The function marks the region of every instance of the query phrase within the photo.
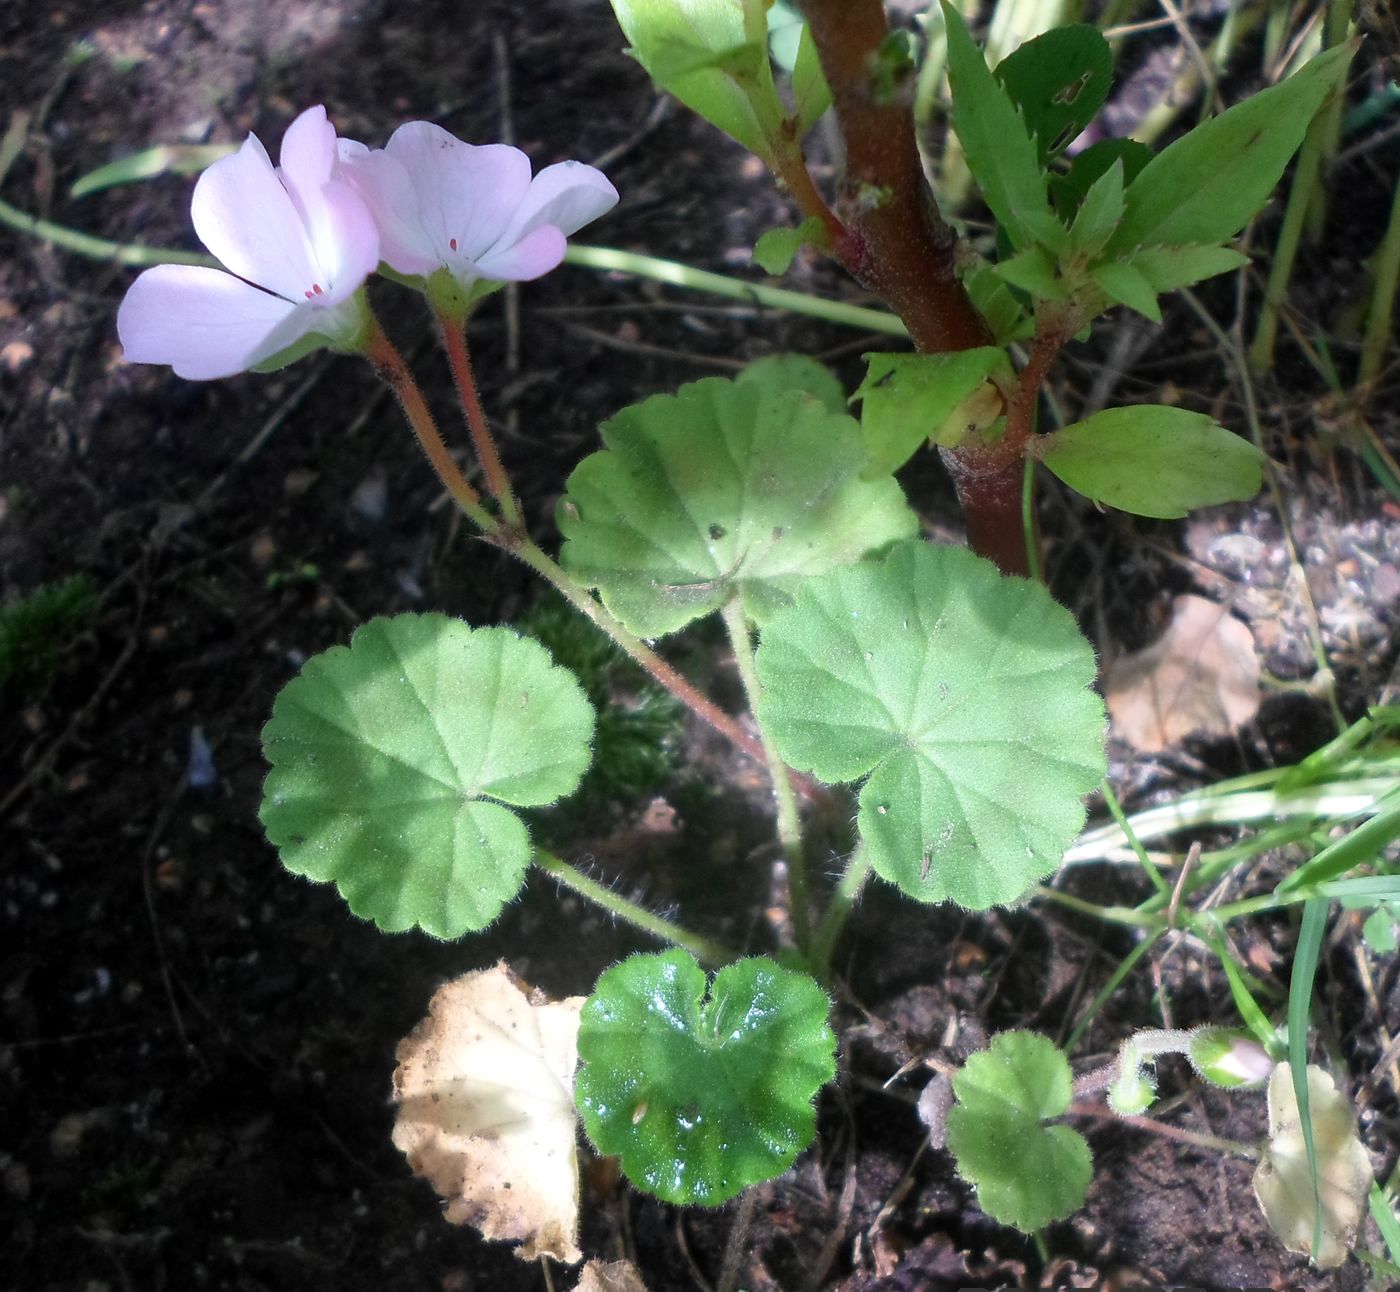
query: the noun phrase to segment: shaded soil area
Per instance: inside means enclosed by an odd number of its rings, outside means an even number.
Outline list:
[[[304,660],[376,614],[439,608],[479,625],[513,619],[537,601],[524,570],[459,526],[388,396],[362,363],[321,354],[274,375],[198,385],[121,361],[112,320],[132,270],[0,227],[0,590],[6,600],[77,574],[91,580],[93,611],[51,665],[0,690],[0,1288],[20,1289],[529,1289],[548,1287],[541,1269],[440,1219],[440,1204],[389,1143],[394,1052],[442,980],[500,959],[555,996],[586,993],[603,967],[648,943],[536,875],[496,926],[458,945],[383,934],[350,916],[334,891],[286,875],[260,831],[261,729],[277,692]],[[1062,1039],[1134,943],[1131,934],[1043,905],[985,915],[916,907],[875,886],[865,895],[840,958],[841,1080],[821,1096],[818,1143],[787,1176],[716,1212],[676,1211],[631,1192],[597,1161],[585,1166],[583,1246],[592,1255],[635,1258],[652,1292],[690,1288],[900,1290],[1168,1281],[1213,1287],[1361,1288],[1360,1264],[1321,1276],[1281,1248],[1260,1217],[1243,1163],[1086,1115],[1097,1170],[1086,1208],[1033,1243],[982,1216],[946,1152],[930,1148],[913,1106],[924,1083],[1013,1025]],[[401,121],[428,117],[470,140],[509,139],[541,165],[567,156],[601,164],[624,197],[589,239],[743,275],[757,234],[791,217],[765,173],[741,150],[654,93],[599,0],[395,5],[379,0],[156,0],[85,4],[10,0],[0,13],[0,109],[24,141],[0,193],[21,210],[122,243],[191,247],[187,181],[172,177],[71,198],[75,178],[150,144],[275,140],[296,111],[321,101],[343,134],[380,145]],[[1161,526],[1099,514],[1049,487],[1042,501],[1051,583],[1108,660],[1155,637],[1173,595],[1195,589],[1251,625],[1265,668],[1287,682],[1312,676],[1314,625],[1333,663],[1346,718],[1391,692],[1400,644],[1400,510],[1318,416],[1322,384],[1291,341],[1260,402],[1309,594],[1299,585],[1268,499]],[[484,398],[533,524],[547,537],[563,479],[608,414],[642,396],[785,349],[825,358],[853,388],[876,337],[614,276],[564,269],[482,309],[471,336]],[[678,728],[669,739],[696,763],[590,815],[570,851],[610,884],[755,952],[775,946],[773,851],[764,783],[702,732]],[[1170,397],[1244,428],[1244,400],[1215,338],[1186,305],[1173,304],[1164,329],[1114,317],[1062,367],[1054,392],[1067,407]],[[1345,918],[1327,945],[1319,1022],[1383,1170],[1400,1140],[1391,1036],[1400,1026],[1396,957],[1371,957]],[[1303,692],[1279,692],[1237,738],[1141,756],[1115,744],[1114,782],[1130,804],[1303,755],[1334,734],[1325,704]],[[1090,1068],[1135,1027],[1232,1019],[1220,966],[1188,939],[1171,940],[1114,994],[1072,1057]],[[1326,251],[1309,251],[1297,286],[1299,331],[1331,326],[1358,296],[1397,170],[1393,145],[1357,152]],[[1224,1098],[1164,1064],[1169,1120],[1245,1139],[1264,1131],[1262,1098]],[[448,382],[425,319],[392,289],[375,299],[458,442]],[[1273,918],[1251,926],[1241,950],[1264,986],[1284,998],[1295,928]],[[951,492],[933,460],[912,465],[906,481],[935,538],[959,539]],[[731,705],[740,694],[731,666],[703,635],[674,647],[676,661]],[[1141,897],[1139,876],[1102,868],[1067,875],[1062,886],[1101,902]],[[857,289],[823,264],[800,260],[790,285],[861,302]],[[1373,425],[1396,452],[1394,402],[1381,393]],[[1201,296],[1228,329],[1233,289],[1216,283]],[[1284,874],[1282,858],[1261,862],[1251,892]]]

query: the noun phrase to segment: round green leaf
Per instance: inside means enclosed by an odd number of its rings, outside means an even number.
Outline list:
[[[1168,406],[1137,405],[1109,409],[1043,437],[1036,446],[1047,468],[1073,489],[1096,501],[1137,515],[1165,519],[1180,518],[1196,508],[1253,497],[1260,490],[1262,455],[1254,445],[1216,424],[1209,416]]]
[[[601,1152],[621,1156],[624,1171],[634,1184],[669,1202],[716,1206],[751,1185],[782,1173],[814,1136],[813,1096],[834,1074],[834,1038],[827,1021],[830,1001],[813,979],[763,958],[744,959],[719,971],[706,997],[706,974],[687,952],[633,956],[603,974],[582,1012],[578,1042],[581,1067],[575,1082],[576,1098],[588,1133]]]
[[[317,881],[333,881],[354,912],[390,932],[415,926],[447,939],[487,926],[519,889],[531,856],[527,828],[506,806],[545,805],[574,790],[589,762],[595,713],[572,674],[552,664],[544,648],[503,628],[474,629],[442,614],[378,618],[359,628],[349,644],[315,655],[279,694],[262,738],[271,769],[265,783],[260,818],[286,869]]]
[[[1072,1078],[1067,1061],[1048,1039],[1030,1032],[1016,1031],[998,1034],[988,1050],[971,1055],[952,1083],[957,1102],[947,1116],[947,1145],[956,1157],[959,1172],[976,1187],[980,1207],[998,1221],[1031,1233],[1069,1214],[1082,1204],[1093,1174],[1089,1145],[1079,1133],[1066,1126],[1045,1126],[1045,1119],[1065,1113],[1072,1096]]]
[[[607,448],[586,458],[572,474],[559,513],[563,565],[599,591],[605,603],[635,634],[658,637],[722,606],[737,590],[751,619],[760,623],[790,598],[804,578],[857,560],[862,554],[917,532],[917,522],[894,479],[861,480],[864,448],[859,426],[830,402],[840,388],[819,364],[789,356],[754,365],[738,379],[707,378],[624,409],[601,428]]]
[[[1105,775],[1103,705],[1090,687],[1096,672],[1094,653],[1068,613],[1037,583],[1001,576],[992,564],[963,550],[912,542],[896,546],[884,561],[840,570],[807,582],[794,605],[774,617],[763,632],[756,665],[763,688],[758,714],[786,762],[831,784],[869,776],[860,796],[858,827],[876,872],[922,902],[949,899],[976,909],[1013,901],[1057,865],[1084,822],[1083,798]]]

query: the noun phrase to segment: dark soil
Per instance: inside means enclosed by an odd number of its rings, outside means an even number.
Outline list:
[[[442,980],[501,958],[553,995],[584,993],[606,965],[647,943],[537,878],[490,932],[457,945],[384,934],[350,916],[334,891],[287,876],[259,831],[260,731],[274,696],[302,661],[376,613],[440,608],[479,624],[511,619],[536,598],[521,568],[461,531],[393,406],[363,364],[321,354],[275,375],[198,385],[120,362],[113,315],[133,271],[0,228],[0,590],[6,599],[81,572],[98,594],[94,617],[41,679],[0,691],[0,1288],[26,1289],[532,1289],[547,1286],[540,1268],[441,1220],[439,1202],[390,1145],[393,1054]],[[1093,1286],[1097,1279],[1316,1289],[1362,1287],[1362,1265],[1319,1276],[1272,1239],[1251,1194],[1248,1165],[1088,1117],[1098,1173],[1084,1211],[1034,1244],[983,1217],[945,1152],[929,1149],[912,1105],[925,1080],[1011,1025],[1062,1037],[1132,944],[1129,936],[1042,906],[978,917],[913,907],[880,887],[867,894],[843,951],[841,1082],[821,1097],[819,1142],[787,1176],[718,1212],[679,1212],[632,1193],[597,1165],[585,1172],[583,1244],[591,1255],[635,1257],[652,1292],[730,1283],[755,1290]],[[2,194],[22,210],[120,242],[191,246],[187,181],[172,177],[72,200],[73,179],[150,143],[276,139],[297,110],[323,101],[343,134],[380,144],[401,120],[431,118],[473,141],[510,137],[536,160],[601,159],[624,199],[589,238],[743,275],[755,236],[789,216],[773,185],[741,150],[654,94],[599,0],[393,4],[380,0],[149,0],[87,4],[10,0],[0,11],[0,107],[28,133]],[[542,535],[569,466],[596,443],[596,422],[637,397],[781,349],[827,357],[851,384],[870,337],[568,268],[520,292],[518,337],[498,299],[482,311],[471,335],[484,397]],[[1173,594],[1193,588],[1232,604],[1255,628],[1266,667],[1286,679],[1310,674],[1306,616],[1266,502],[1160,527],[1097,515],[1049,490],[1043,507],[1053,585],[1107,656],[1145,643]],[[1348,718],[1381,697],[1397,660],[1400,514],[1350,452],[1315,428],[1317,381],[1290,343],[1263,394],[1269,431]],[[704,770],[658,787],[679,813],[676,831],[649,792],[605,811],[588,847],[600,875],[754,951],[773,949],[766,798],[749,771],[695,732]],[[1061,371],[1062,400],[1177,398],[1243,427],[1239,390],[1195,314],[1173,305],[1165,329],[1114,318]],[[1360,961],[1354,921],[1329,942],[1319,1017],[1345,1085],[1364,1092],[1363,1134],[1387,1172],[1400,1134],[1393,1074],[1380,1041],[1400,1029],[1396,957]],[[1333,732],[1317,700],[1276,699],[1237,740],[1114,762],[1121,795],[1135,802],[1308,752]],[[1396,155],[1379,147],[1350,161],[1331,240],[1302,266],[1297,299],[1302,327],[1334,325],[1384,224]],[[1181,941],[1117,993],[1073,1058],[1088,1068],[1134,1027],[1230,1018],[1219,966]],[[1214,1096],[1168,1065],[1163,1087],[1185,1095],[1169,1121],[1246,1139],[1263,1131],[1262,1099]],[[424,322],[387,293],[384,309],[454,434],[449,392]],[[1285,992],[1293,930],[1277,920],[1250,928],[1250,962],[1267,986]],[[932,462],[911,469],[909,485],[936,535],[958,536],[950,492]],[[795,285],[859,299],[828,267],[801,262]],[[1073,874],[1068,887],[1132,899],[1133,878]],[[212,751],[214,784],[191,787],[191,749]],[[1381,394],[1374,425],[1395,452],[1394,402]],[[1230,325],[1230,288],[1203,293]],[[723,662],[707,681],[733,700]]]

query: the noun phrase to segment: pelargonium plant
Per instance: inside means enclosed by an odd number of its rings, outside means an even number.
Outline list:
[[[1350,50],[1341,46],[1155,154],[1124,139],[1071,151],[1110,93],[1112,57],[1093,27],[1054,30],[990,69],[954,7],[943,5],[955,129],[998,232],[976,251],[940,215],[925,182],[908,107],[913,64],[878,0],[811,0],[785,82],[769,58],[767,0],[612,0],[633,53],[662,86],[766,160],[802,212],[802,224],[764,237],[757,254],[779,272],[805,241],[885,298],[904,321],[916,350],[873,354],[857,391],[805,356],[781,355],[619,409],[565,483],[554,556],[528,530],[476,389],[465,334],[472,311],[504,283],[532,280],[561,263],[567,236],[609,211],[618,195],[598,169],[568,161],[537,172],[516,148],[466,144],[428,121],[400,125],[382,150],[338,137],[320,106],[288,127],[276,167],[255,137],[202,174],[193,194],[194,229],[227,270],[165,266],[140,275],[117,316],[126,357],[200,380],[275,368],[319,347],[365,356],[392,388],[435,473],[482,537],[523,561],[696,715],[768,771],[786,874],[793,944],[751,958],[626,900],[534,842],[519,812],[571,795],[589,765],[597,714],[581,683],[528,636],[427,613],[375,619],[304,667],[279,695],[262,738],[270,766],[260,818],[288,871],[335,885],[359,917],[449,940],[487,927],[519,891],[531,865],[672,946],[607,969],[587,999],[545,1007],[508,978],[475,976],[434,1003],[434,1039],[416,1038],[397,1081],[404,1104],[448,1098],[454,1114],[395,1132],[405,1152],[490,1234],[523,1241],[522,1254],[577,1259],[573,1110],[548,1092],[571,1091],[589,1136],[639,1186],[670,1202],[713,1205],[787,1169],[815,1135],[814,1095],[836,1072],[828,996],[835,946],[871,873],[915,901],[981,909],[1021,902],[1059,865],[1107,768],[1093,647],[1043,586],[1025,491],[1038,463],[1102,505],[1163,518],[1259,489],[1260,452],[1207,417],[1170,407],[1114,408],[1046,434],[1036,426],[1038,392],[1060,350],[1115,304],[1159,319],[1158,295],[1244,263],[1230,240],[1264,203],[1316,111],[1341,86]],[[993,1215],[1032,1231],[1078,1207],[1091,1174],[1087,1143],[1058,1125],[1075,1088],[1065,1057],[1043,1038],[1010,1032],[959,1074],[947,1140]],[[372,312],[364,284],[374,273],[422,294],[439,328],[485,487],[481,493],[451,455],[412,373]],[[1273,1070],[1269,1054],[1235,1035],[1143,1034],[1094,1082],[1129,1116],[1151,1102],[1150,1059],[1177,1049],[1223,1084],[1258,1084]],[[713,614],[722,620],[750,706],[748,721],[725,712],[651,646]],[[972,551],[927,543],[894,472],[927,446],[942,452],[966,511]],[[829,890],[809,877],[804,803],[853,795],[855,835],[840,878]],[[829,106],[845,139],[845,176],[829,200],[808,171],[803,138]],[[526,1221],[491,1201],[509,1178],[563,1181]],[[483,1050],[462,1038],[523,1030],[540,1044]],[[445,1122],[468,1166],[443,1169]],[[439,1018],[439,1006],[493,1022],[485,1029]],[[424,1073],[419,1053],[453,1061]]]

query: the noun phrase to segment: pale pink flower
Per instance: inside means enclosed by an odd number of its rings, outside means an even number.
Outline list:
[[[612,184],[595,168],[572,160],[547,166],[532,178],[529,158],[517,148],[499,144],[476,146],[465,143],[437,125],[419,121],[398,127],[382,151],[347,140],[338,141],[342,171],[369,205],[379,226],[381,257],[392,269],[403,275],[425,276],[445,268],[470,299],[500,281],[535,279],[557,266],[564,256],[566,237],[609,210],[619,198]]]
[[[269,361],[294,346],[311,350],[317,343],[353,349],[365,319],[359,288],[380,261],[379,232],[367,204],[337,172],[336,133],[321,106],[304,111],[285,132],[277,169],[257,138],[250,135],[238,152],[211,165],[197,181],[190,214],[201,242],[229,270],[165,264],[145,271],[130,288],[118,312],[118,331],[128,362],[170,364],[182,378],[209,379],[236,374]]]

